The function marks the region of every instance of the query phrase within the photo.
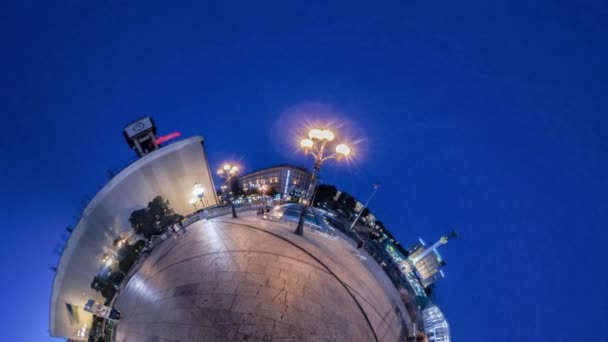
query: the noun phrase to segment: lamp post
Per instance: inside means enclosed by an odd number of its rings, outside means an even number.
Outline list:
[[[374,188],[370,196],[366,202],[363,207],[359,212],[351,225],[349,229],[352,230],[360,217],[362,213],[366,208],[380,186],[380,184],[379,183],[375,183],[374,182],[373,187]]]
[[[193,195],[200,200],[203,210],[206,206],[205,205],[204,199],[205,195],[205,189],[201,184],[197,183],[196,182],[193,188]]]
[[[197,199],[195,198],[191,198],[193,199],[190,199],[189,203],[194,207],[196,213],[197,209],[196,205]]]
[[[230,202],[232,211],[232,216],[234,219],[238,217],[236,213],[235,206],[233,201],[228,195],[226,189],[230,186],[230,182],[237,174],[240,168],[236,165],[228,163],[225,163],[222,167],[218,169],[217,173],[219,177],[225,181],[226,188],[222,187],[224,190],[224,196],[227,196]]]
[[[324,161],[331,159],[336,159],[338,160],[349,155],[350,153],[350,148],[346,145],[341,143],[334,146],[335,152],[328,155],[326,155],[326,146],[334,140],[334,134],[331,130],[314,128],[308,132],[308,137],[301,140],[300,144],[304,149],[305,154],[313,156],[315,161],[313,165],[313,171],[309,187],[305,197],[308,202],[302,206],[299,219],[298,224],[294,233],[301,236],[303,235],[304,218],[309,207],[312,206],[312,201],[308,200],[310,194],[314,191],[318,173]]]
[[[267,184],[266,186],[265,184],[261,186],[262,192],[262,202],[265,203],[266,203],[266,196]]]

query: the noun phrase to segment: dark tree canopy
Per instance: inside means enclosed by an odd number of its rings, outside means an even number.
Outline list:
[[[157,195],[153,200],[149,202],[147,207],[145,208],[133,211],[129,219],[131,225],[135,232],[142,235],[149,240],[154,235],[160,234],[169,226],[179,221],[183,218],[181,215],[175,213],[169,205],[169,201]]]
[[[242,185],[239,178],[237,176],[233,176],[235,177],[230,178],[229,184],[230,192],[232,192],[232,197],[236,198],[240,196],[245,195]]]
[[[275,196],[277,193],[277,191],[274,186],[268,186],[268,187],[264,193],[263,194],[267,195],[265,196],[271,197]]]
[[[119,268],[122,272],[127,273],[135,262],[141,253],[146,244],[145,240],[139,240],[133,244],[128,244],[121,248],[118,252]]]
[[[337,195],[337,188],[332,185],[321,184],[316,187],[315,200],[314,206],[319,206],[325,203],[331,206],[329,207],[334,207],[334,202],[333,198]]]
[[[364,208],[362,212],[360,217],[363,217],[361,218],[368,216],[370,212],[369,208],[365,207],[367,208]]]
[[[337,201],[347,209],[354,210],[356,206],[356,201],[354,197],[349,194],[343,191]]]

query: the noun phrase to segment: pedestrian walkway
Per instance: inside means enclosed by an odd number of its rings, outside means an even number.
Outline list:
[[[116,341],[373,341],[396,341],[402,339],[409,322],[401,298],[379,265],[345,239],[327,239],[309,230],[301,237],[292,233],[294,227],[284,223],[263,220],[250,213],[239,213],[240,219],[233,219],[228,215],[193,223],[184,234],[164,242],[152,251],[119,294],[114,307],[123,315],[115,330]],[[352,252],[365,256],[365,260]]]

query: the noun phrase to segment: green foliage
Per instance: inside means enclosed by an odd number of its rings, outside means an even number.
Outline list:
[[[144,236],[145,239],[149,240],[154,235],[159,235],[169,226],[180,221],[184,217],[175,213],[169,205],[169,201],[157,195],[153,200],[149,202],[147,207],[145,208],[133,211],[129,219],[132,227],[135,232]]]

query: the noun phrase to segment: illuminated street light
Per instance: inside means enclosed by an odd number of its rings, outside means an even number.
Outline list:
[[[344,156],[348,156],[350,153],[350,149],[347,145],[343,144],[338,144],[336,147],[336,152]]]
[[[312,200],[309,199],[310,194],[314,191],[316,184],[318,172],[324,161],[331,159],[340,159],[349,156],[351,152],[350,148],[346,144],[340,143],[335,146],[335,152],[325,156],[326,149],[325,151],[326,145],[335,139],[335,134],[329,129],[312,128],[307,134],[308,138],[303,138],[300,142],[300,146],[304,148],[304,153],[313,156],[315,160],[310,184],[304,200],[295,234],[302,236],[303,232],[304,218],[309,206],[313,205]]]
[[[308,133],[308,137],[311,139],[321,139],[323,135],[322,131],[319,129],[311,129]]]
[[[204,203],[205,195],[205,189],[201,184],[197,183],[195,183],[193,187],[193,195],[200,200],[200,201],[204,210],[205,207],[205,201]]]
[[[197,211],[196,202],[197,202],[197,198],[193,198],[191,199],[190,199],[189,203],[194,206],[195,211]]]
[[[323,130],[322,129],[321,134],[322,139],[324,139],[328,141],[332,141],[334,138],[334,133],[329,130]]]
[[[306,138],[301,140],[300,145],[305,148],[312,148],[314,144],[313,140]]]
[[[222,168],[218,169],[217,173],[225,182],[225,186],[220,187],[224,190],[224,195],[230,202],[232,210],[232,217],[237,218],[236,210],[234,203],[230,197],[227,192],[228,186],[233,177],[237,176],[238,170],[239,172],[239,167],[235,164],[225,163]]]

